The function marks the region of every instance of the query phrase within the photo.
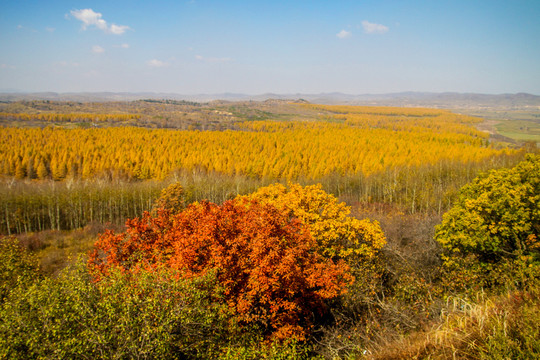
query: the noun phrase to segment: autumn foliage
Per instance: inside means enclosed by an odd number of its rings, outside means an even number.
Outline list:
[[[320,184],[307,186],[290,183],[287,186],[276,184],[260,188],[255,192],[242,198],[250,199],[274,206],[292,217],[296,217],[306,224],[312,236],[315,240],[317,252],[324,257],[335,260],[343,260],[349,265],[351,274],[356,278],[354,284],[350,287],[346,299],[355,298],[357,303],[370,302],[380,285],[384,271],[381,251],[386,243],[386,238],[378,222],[367,219],[360,219],[350,216],[351,208],[331,194],[325,192]]]
[[[311,111],[321,111],[321,116],[310,121],[249,121],[235,123],[235,131],[173,131],[161,129],[144,129],[133,127],[118,127],[85,129],[37,128],[4,128],[0,134],[0,175],[13,176],[20,179],[53,179],[80,178],[87,179],[105,174],[138,179],[164,179],[177,169],[193,170],[202,169],[223,174],[275,179],[319,179],[333,174],[370,176],[394,168],[434,165],[451,161],[465,164],[477,162],[512,151],[497,150],[488,146],[487,135],[472,127],[479,119],[441,110],[347,106],[303,105]],[[108,115],[97,115],[93,117],[108,119]]]
[[[185,192],[183,186],[177,182],[170,185],[166,188],[161,191],[160,196],[154,203],[153,210],[154,212],[158,209],[166,209],[173,213],[181,212],[185,207]]]
[[[112,268],[128,271],[150,270],[161,264],[165,264],[178,271],[181,277],[192,278],[215,272],[229,307],[240,324],[258,327],[267,335],[280,339],[292,337],[302,340],[309,331],[313,316],[325,310],[325,300],[340,295],[353,280],[348,273],[348,266],[341,262],[335,262],[322,256],[315,251],[317,246],[308,229],[298,220],[272,206],[236,198],[219,205],[206,202],[193,204],[174,216],[164,209],[154,217],[147,213],[140,219],[128,220],[126,233],[116,234],[110,231],[101,236],[89,260],[89,266],[98,278],[107,275]]]
[[[322,189],[321,184],[302,187],[298,184],[289,183],[287,187],[281,184],[276,184],[260,188],[255,192],[245,197],[245,198],[259,201],[276,207],[301,220],[308,228],[312,236],[316,240],[319,253],[325,257],[345,259],[349,262],[358,260],[365,261],[376,257],[379,250],[385,245],[386,240],[378,222],[367,219],[360,220],[350,216],[350,207]]]

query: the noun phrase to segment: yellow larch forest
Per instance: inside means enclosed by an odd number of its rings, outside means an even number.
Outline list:
[[[60,180],[68,177],[89,178],[104,174],[141,179],[163,179],[176,169],[201,169],[225,174],[277,179],[316,179],[331,174],[355,175],[359,174],[367,176],[395,167],[411,167],[436,164],[442,161],[464,163],[475,162],[510,151],[494,149],[488,144],[488,136],[473,127],[480,119],[435,109],[345,106],[299,104],[321,112],[319,118],[312,121],[244,121],[236,124],[236,130],[214,131],[189,131],[119,127],[83,129],[43,128],[3,128],[0,134],[0,174],[20,178],[51,179]],[[127,118],[138,115],[123,115]],[[96,119],[99,115],[91,114]]]

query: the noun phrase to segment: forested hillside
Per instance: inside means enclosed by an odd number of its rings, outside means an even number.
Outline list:
[[[258,103],[151,101],[88,103],[35,101],[0,104],[0,252],[0,358],[111,358],[339,359],[464,358],[504,358],[508,353],[517,358],[531,358],[540,353],[538,298],[540,216],[539,159],[534,146],[507,148],[476,128],[482,119],[439,109],[327,105],[273,101]]]

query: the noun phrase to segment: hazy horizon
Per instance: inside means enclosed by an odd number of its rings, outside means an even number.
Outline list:
[[[20,95],[45,94],[49,93],[61,95],[74,94],[103,94],[120,95],[124,94],[129,95],[160,95],[195,96],[216,96],[225,95],[233,97],[238,96],[252,97],[271,96],[273,95],[278,97],[287,96],[298,96],[302,95],[315,96],[334,96],[355,97],[373,97],[398,96],[402,95],[405,96],[409,95],[412,97],[426,95],[426,96],[449,95],[474,95],[495,97],[499,96],[510,95],[514,96],[523,94],[536,97],[540,97],[540,95],[528,92],[502,93],[489,93],[467,92],[446,91],[436,92],[407,91],[380,93],[345,93],[337,91],[331,92],[307,93],[294,92],[282,93],[271,92],[257,93],[226,92],[202,93],[204,92],[195,93],[188,93],[153,91],[106,91],[108,90],[99,91],[28,91],[16,89],[0,89],[0,94],[22,94]]]
[[[411,92],[505,94],[519,93],[540,94],[540,1],[455,1],[449,2],[419,1],[294,1],[253,2],[231,1],[158,1],[133,4],[127,1],[94,1],[90,2],[46,1],[0,2],[0,91],[37,92],[86,92],[173,93],[186,95],[232,93],[251,95],[268,94],[315,94],[336,92],[354,95]]]

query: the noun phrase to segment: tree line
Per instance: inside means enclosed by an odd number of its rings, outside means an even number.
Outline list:
[[[190,201],[208,200],[219,203],[238,195],[253,192],[259,187],[268,185],[275,180],[237,175],[232,176],[206,170],[202,168],[196,168],[190,171],[184,170],[176,171],[164,180],[135,181],[126,179],[113,181],[109,178],[79,179],[70,179],[62,181],[46,180],[17,180],[10,178],[0,179],[0,234],[24,233],[49,229],[67,230],[82,227],[91,221],[108,222],[121,225],[128,218],[136,216],[145,210],[149,210],[163,188],[174,182],[184,186],[186,199]],[[449,209],[460,187],[483,171],[513,165],[523,157],[522,152],[509,155],[502,155],[477,162],[464,164],[457,161],[444,161],[437,164],[412,167],[395,167],[370,176],[333,173],[317,179],[324,189],[351,205],[362,203],[385,203],[392,204],[411,214],[419,212],[440,214]],[[302,178],[297,181],[304,185],[314,184],[313,180]],[[283,178],[282,183],[288,182]]]

